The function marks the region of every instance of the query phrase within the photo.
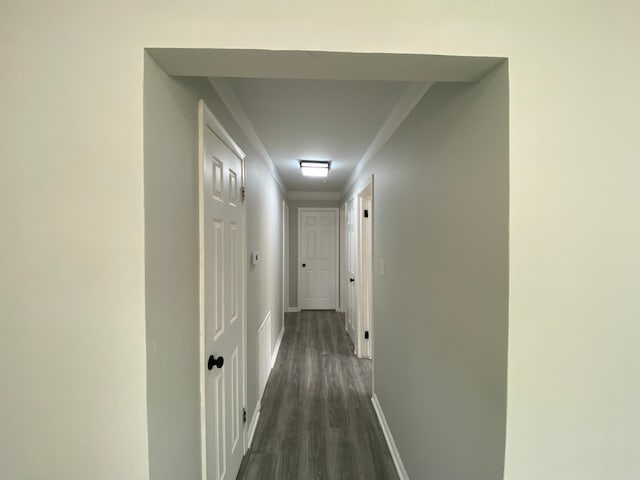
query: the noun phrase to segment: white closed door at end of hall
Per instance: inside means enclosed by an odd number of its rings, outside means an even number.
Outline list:
[[[302,210],[300,217],[300,267],[301,309],[336,309],[337,271],[337,212],[334,208],[330,210]]]
[[[207,480],[230,480],[236,478],[244,452],[245,430],[243,422],[244,382],[243,320],[242,249],[243,244],[241,195],[242,181],[242,160],[237,150],[233,150],[226,144],[232,142],[219,132],[225,133],[206,106],[201,105],[201,142],[202,153],[200,169],[201,181],[201,244],[200,248],[201,274],[201,306],[204,316],[204,338],[203,379],[205,436],[204,441]]]

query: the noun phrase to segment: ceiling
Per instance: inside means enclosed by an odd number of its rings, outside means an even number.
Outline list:
[[[275,165],[288,191],[341,191],[356,166],[407,89],[409,83],[400,81],[307,80],[239,78],[227,79],[229,85],[256,133]],[[331,160],[331,169],[327,179],[302,177],[298,163],[298,159],[321,160]]]

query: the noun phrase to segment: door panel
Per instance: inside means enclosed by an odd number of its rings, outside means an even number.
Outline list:
[[[242,415],[240,406],[241,402],[241,397],[239,396],[241,379],[240,375],[238,355],[238,348],[236,347],[231,357],[231,395],[232,399],[231,406],[232,410],[231,421],[231,436],[232,450],[236,450],[240,436],[240,432],[242,427],[241,420]]]
[[[356,274],[357,267],[356,256],[356,217],[356,202],[352,200],[348,202],[346,211],[347,223],[347,304],[346,319],[349,330],[355,334],[357,333],[357,307],[355,283],[357,281]],[[353,339],[355,344],[357,339]]]
[[[316,260],[316,232],[312,230],[307,229],[305,235],[307,247],[306,245],[306,260]]]
[[[331,283],[329,269],[324,268],[319,271],[319,279],[317,289],[318,287],[318,294],[319,298],[329,298],[331,294],[329,290]]]
[[[204,367],[205,439],[207,480],[235,479],[244,453],[245,431],[242,419],[244,392],[243,372],[244,368],[242,278],[242,214],[240,190],[241,186],[242,159],[215,133],[220,130],[217,122],[205,106],[203,116],[201,174],[201,225],[203,229],[201,240],[201,290],[204,319]]]
[[[215,378],[208,382],[207,392],[208,396],[207,401],[211,401],[217,407],[207,412],[207,463],[208,479],[224,479],[226,472],[225,412],[225,391],[224,384],[225,380],[224,372],[220,372]]]
[[[337,211],[333,209],[322,210],[302,209],[300,216],[300,250],[299,254],[300,270],[301,309],[336,309],[337,283]]]
[[[210,287],[205,295],[206,303],[206,311],[209,315],[210,324],[211,328],[210,331],[214,338],[220,337],[224,330],[223,301],[224,271],[223,267],[224,257],[224,242],[223,238],[224,224],[222,220],[216,219],[209,223],[211,228],[208,237],[210,241],[206,247],[205,278],[208,276]]]
[[[242,240],[240,236],[240,226],[236,223],[230,223],[230,232],[229,253],[228,260],[230,292],[229,311],[228,315],[230,324],[233,324],[239,317],[239,307],[241,288],[241,270],[240,272],[241,254],[240,250]]]

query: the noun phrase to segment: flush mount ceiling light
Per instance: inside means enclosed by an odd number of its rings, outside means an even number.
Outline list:
[[[316,177],[327,177],[331,162],[327,161],[304,160],[300,160],[299,163],[301,170],[303,176]]]

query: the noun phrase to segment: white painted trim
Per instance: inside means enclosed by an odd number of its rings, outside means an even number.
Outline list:
[[[290,283],[289,274],[290,276],[290,248],[289,241],[290,243],[289,208],[287,203],[285,199],[282,202],[282,217],[283,253],[283,257],[282,266],[283,270],[282,283],[282,298],[283,326],[284,324],[284,315],[289,305]]]
[[[270,371],[271,370],[272,370],[275,365],[281,344],[284,333],[285,326],[283,320],[283,324],[279,334],[272,352],[271,365]]]
[[[297,307],[295,307],[289,306],[287,312],[290,313],[295,313],[300,311],[301,310]]]
[[[302,271],[300,254],[301,250],[301,213],[300,208],[298,208],[297,229],[298,229],[297,236],[297,297],[298,295],[297,302],[298,307],[301,311],[303,306],[301,302],[302,297],[301,286],[301,275]]]
[[[246,155],[233,139],[202,99],[198,103],[202,102],[205,108],[204,107],[203,121],[205,117],[213,126],[212,132],[221,139],[221,140],[228,147],[242,160],[246,159]]]
[[[318,200],[337,201],[342,197],[342,193],[338,191],[288,191],[288,198],[291,200]]]
[[[339,284],[339,300],[338,304],[339,306],[338,311],[342,313],[346,313],[346,307],[347,307],[345,299],[347,278],[346,271],[346,213],[345,204],[343,203],[339,208],[339,272],[338,276]],[[345,326],[346,324],[346,317],[345,319]]]
[[[271,366],[272,350],[272,346],[271,342],[272,338],[272,314],[270,309],[259,327],[257,334],[257,373],[258,399],[257,403],[261,404],[262,399],[266,390],[269,378],[272,370]],[[263,377],[260,375],[263,368],[267,370]],[[265,357],[267,352],[269,354],[269,358],[263,358],[263,354]],[[262,343],[262,339],[264,340],[264,344]],[[264,377],[264,385],[262,383]]]
[[[434,83],[432,82],[412,82],[408,86],[404,93],[399,100],[365,152],[348,179],[342,192],[342,197],[346,194],[356,181],[368,162],[374,158],[417,104],[424,96]]]
[[[206,358],[205,341],[205,301],[204,282],[205,278],[204,259],[205,244],[204,239],[204,193],[203,184],[204,133],[205,123],[210,124],[215,135],[240,158],[241,166],[241,178],[242,186],[245,186],[245,154],[236,143],[203,100],[199,98],[198,105],[198,203],[199,240],[199,358],[203,361],[199,362],[200,405],[201,467],[202,480],[207,480],[206,409],[206,374],[204,358]],[[247,367],[246,322],[247,300],[246,256],[242,255],[243,259],[242,263],[241,286],[242,310],[241,314],[243,361],[242,375],[243,405],[247,405]],[[246,207],[243,201],[241,208],[242,242],[243,251],[246,251]],[[244,442],[245,453],[247,449],[247,436],[245,429]]]
[[[261,407],[261,403],[260,400],[257,404],[248,426],[247,443],[247,447],[244,453],[250,448],[256,429],[260,415]]]
[[[199,100],[198,105],[198,157],[197,161],[198,177],[198,211],[199,233],[199,353],[199,357],[200,415],[201,469],[202,480],[207,480],[207,469],[206,458],[207,454],[206,443],[206,391],[204,365],[204,359],[206,355],[205,342],[205,328],[204,269],[204,195],[203,182],[204,132],[205,110],[208,110],[203,100]]]
[[[371,398],[372,403],[389,449],[400,480],[410,480],[401,458],[396,444],[383,412],[382,408],[376,395],[374,393]]]
[[[302,311],[302,290],[301,286],[302,282],[302,270],[300,257],[302,236],[301,235],[301,217],[303,212],[322,211],[333,211],[335,214],[335,258],[335,276],[334,309],[338,309],[339,295],[339,215],[339,208],[310,208],[302,207],[298,209],[298,244],[297,248],[298,258],[298,276],[297,280],[298,284],[298,308]]]
[[[265,163],[267,168],[286,196],[287,190],[285,185],[277,170],[274,162],[270,156],[263,143],[249,119],[245,111],[235,93],[229,81],[224,78],[208,78],[209,82],[221,99],[248,140]]]
[[[247,371],[248,365],[247,340],[247,319],[248,289],[247,281],[248,261],[247,254],[242,255],[242,278],[241,282],[243,291],[242,296],[243,319],[242,320],[243,342],[243,408],[246,409],[248,402],[247,394],[248,384],[248,375]],[[247,231],[247,222],[246,203],[243,199],[241,202],[242,218],[242,251],[246,253],[248,248]],[[244,158],[243,157],[241,175],[242,187],[246,188],[246,167]],[[247,425],[244,423],[244,454],[248,451],[249,446],[248,437]]]
[[[373,239],[373,224],[375,213],[373,206],[373,193],[374,178],[372,174],[367,178],[366,182],[358,192],[356,197],[356,227],[357,231],[356,250],[357,263],[356,272],[356,289],[357,317],[356,321],[358,358],[372,358],[373,332],[373,284],[374,280]],[[371,202],[369,220],[369,229],[365,231],[366,223],[364,219],[365,201],[366,197],[370,197]],[[368,329],[370,337],[368,343],[364,338],[364,333]],[[369,250],[365,249],[365,244],[368,240]]]

